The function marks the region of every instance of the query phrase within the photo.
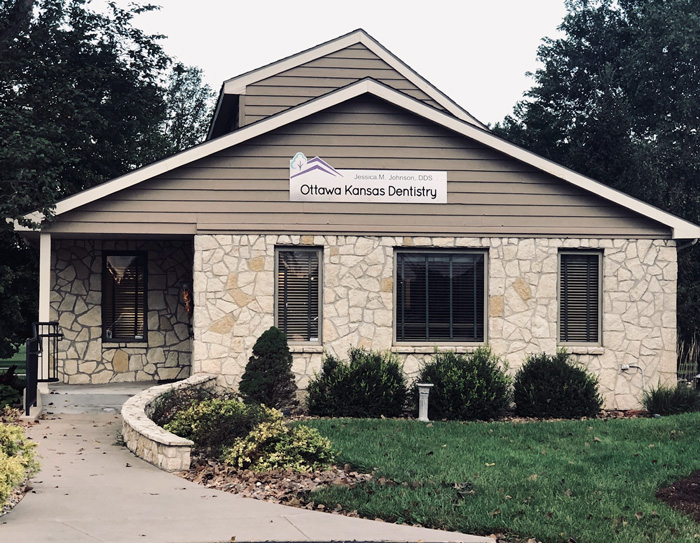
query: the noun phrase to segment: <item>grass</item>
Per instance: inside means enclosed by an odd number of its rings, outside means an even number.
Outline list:
[[[410,420],[329,419],[304,421],[330,439],[341,452],[340,463],[348,463],[363,471],[377,470],[373,481],[351,489],[337,485],[319,490],[311,498],[331,508],[340,503],[345,510],[356,510],[363,516],[482,535],[499,532],[508,534],[516,542],[533,537],[542,542],[583,543],[700,542],[700,528],[691,518],[673,510],[654,498],[656,490],[700,468],[700,413],[653,419],[602,420],[517,423],[476,423],[436,422],[428,424]]]
[[[13,365],[16,365],[17,367],[16,373],[20,374],[24,374],[25,372],[26,361],[25,356],[26,347],[23,344],[19,349],[19,350],[12,358],[4,360],[0,360],[0,372],[4,372],[8,368]]]

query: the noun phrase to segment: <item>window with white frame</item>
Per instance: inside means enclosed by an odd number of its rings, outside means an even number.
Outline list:
[[[485,338],[485,252],[477,252],[397,251],[396,256],[396,306],[395,333],[397,342],[483,342]]]
[[[276,291],[276,326],[285,332],[289,342],[319,342],[319,335],[321,287],[320,266],[322,253],[320,248],[295,248],[277,248],[276,253],[276,268],[277,272]]]
[[[600,344],[602,276],[601,270],[602,262],[602,256],[601,252],[581,251],[561,251],[559,257],[559,342],[563,344]]]
[[[146,339],[146,320],[147,258],[145,252],[123,253],[105,253],[103,260],[102,291],[102,314],[103,340],[121,340],[142,341]]]

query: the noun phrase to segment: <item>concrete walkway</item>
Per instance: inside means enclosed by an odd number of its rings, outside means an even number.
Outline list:
[[[44,397],[44,409],[51,414],[28,431],[38,444],[43,468],[33,482],[33,489],[14,510],[0,519],[0,543],[27,541],[66,543],[214,543],[236,541],[328,541],[332,540],[493,542],[487,538],[402,526],[299,509],[245,498],[196,485],[143,462],[117,443],[122,421],[117,409],[124,400],[144,387],[129,385],[121,387],[70,387],[51,387],[58,392]]]

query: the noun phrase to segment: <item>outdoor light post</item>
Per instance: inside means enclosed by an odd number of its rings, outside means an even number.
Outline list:
[[[425,383],[417,383],[419,391],[419,415],[418,420],[420,421],[429,422],[428,413],[428,401],[430,390],[430,388],[434,386],[433,384]]]

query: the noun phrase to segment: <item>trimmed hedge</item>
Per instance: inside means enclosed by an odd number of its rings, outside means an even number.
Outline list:
[[[326,354],[323,361],[322,371],[311,380],[308,387],[307,405],[310,414],[318,416],[370,418],[401,416],[407,396],[407,387],[402,366],[397,356],[389,352],[374,352],[352,347],[349,352],[349,362],[344,362],[332,355]]]
[[[515,413],[520,416],[544,418],[576,418],[597,416],[603,403],[598,388],[598,379],[572,361],[570,353],[560,350],[555,356],[544,353],[529,356],[515,376],[514,386]]]
[[[506,365],[502,360],[492,353],[489,347],[481,347],[469,354],[458,354],[452,351],[437,352],[420,370],[417,382],[433,384],[429,397],[429,416],[433,419],[462,420],[487,420],[497,418],[510,406],[510,392],[511,378],[505,374]],[[418,397],[417,384],[413,384],[413,398]]]

